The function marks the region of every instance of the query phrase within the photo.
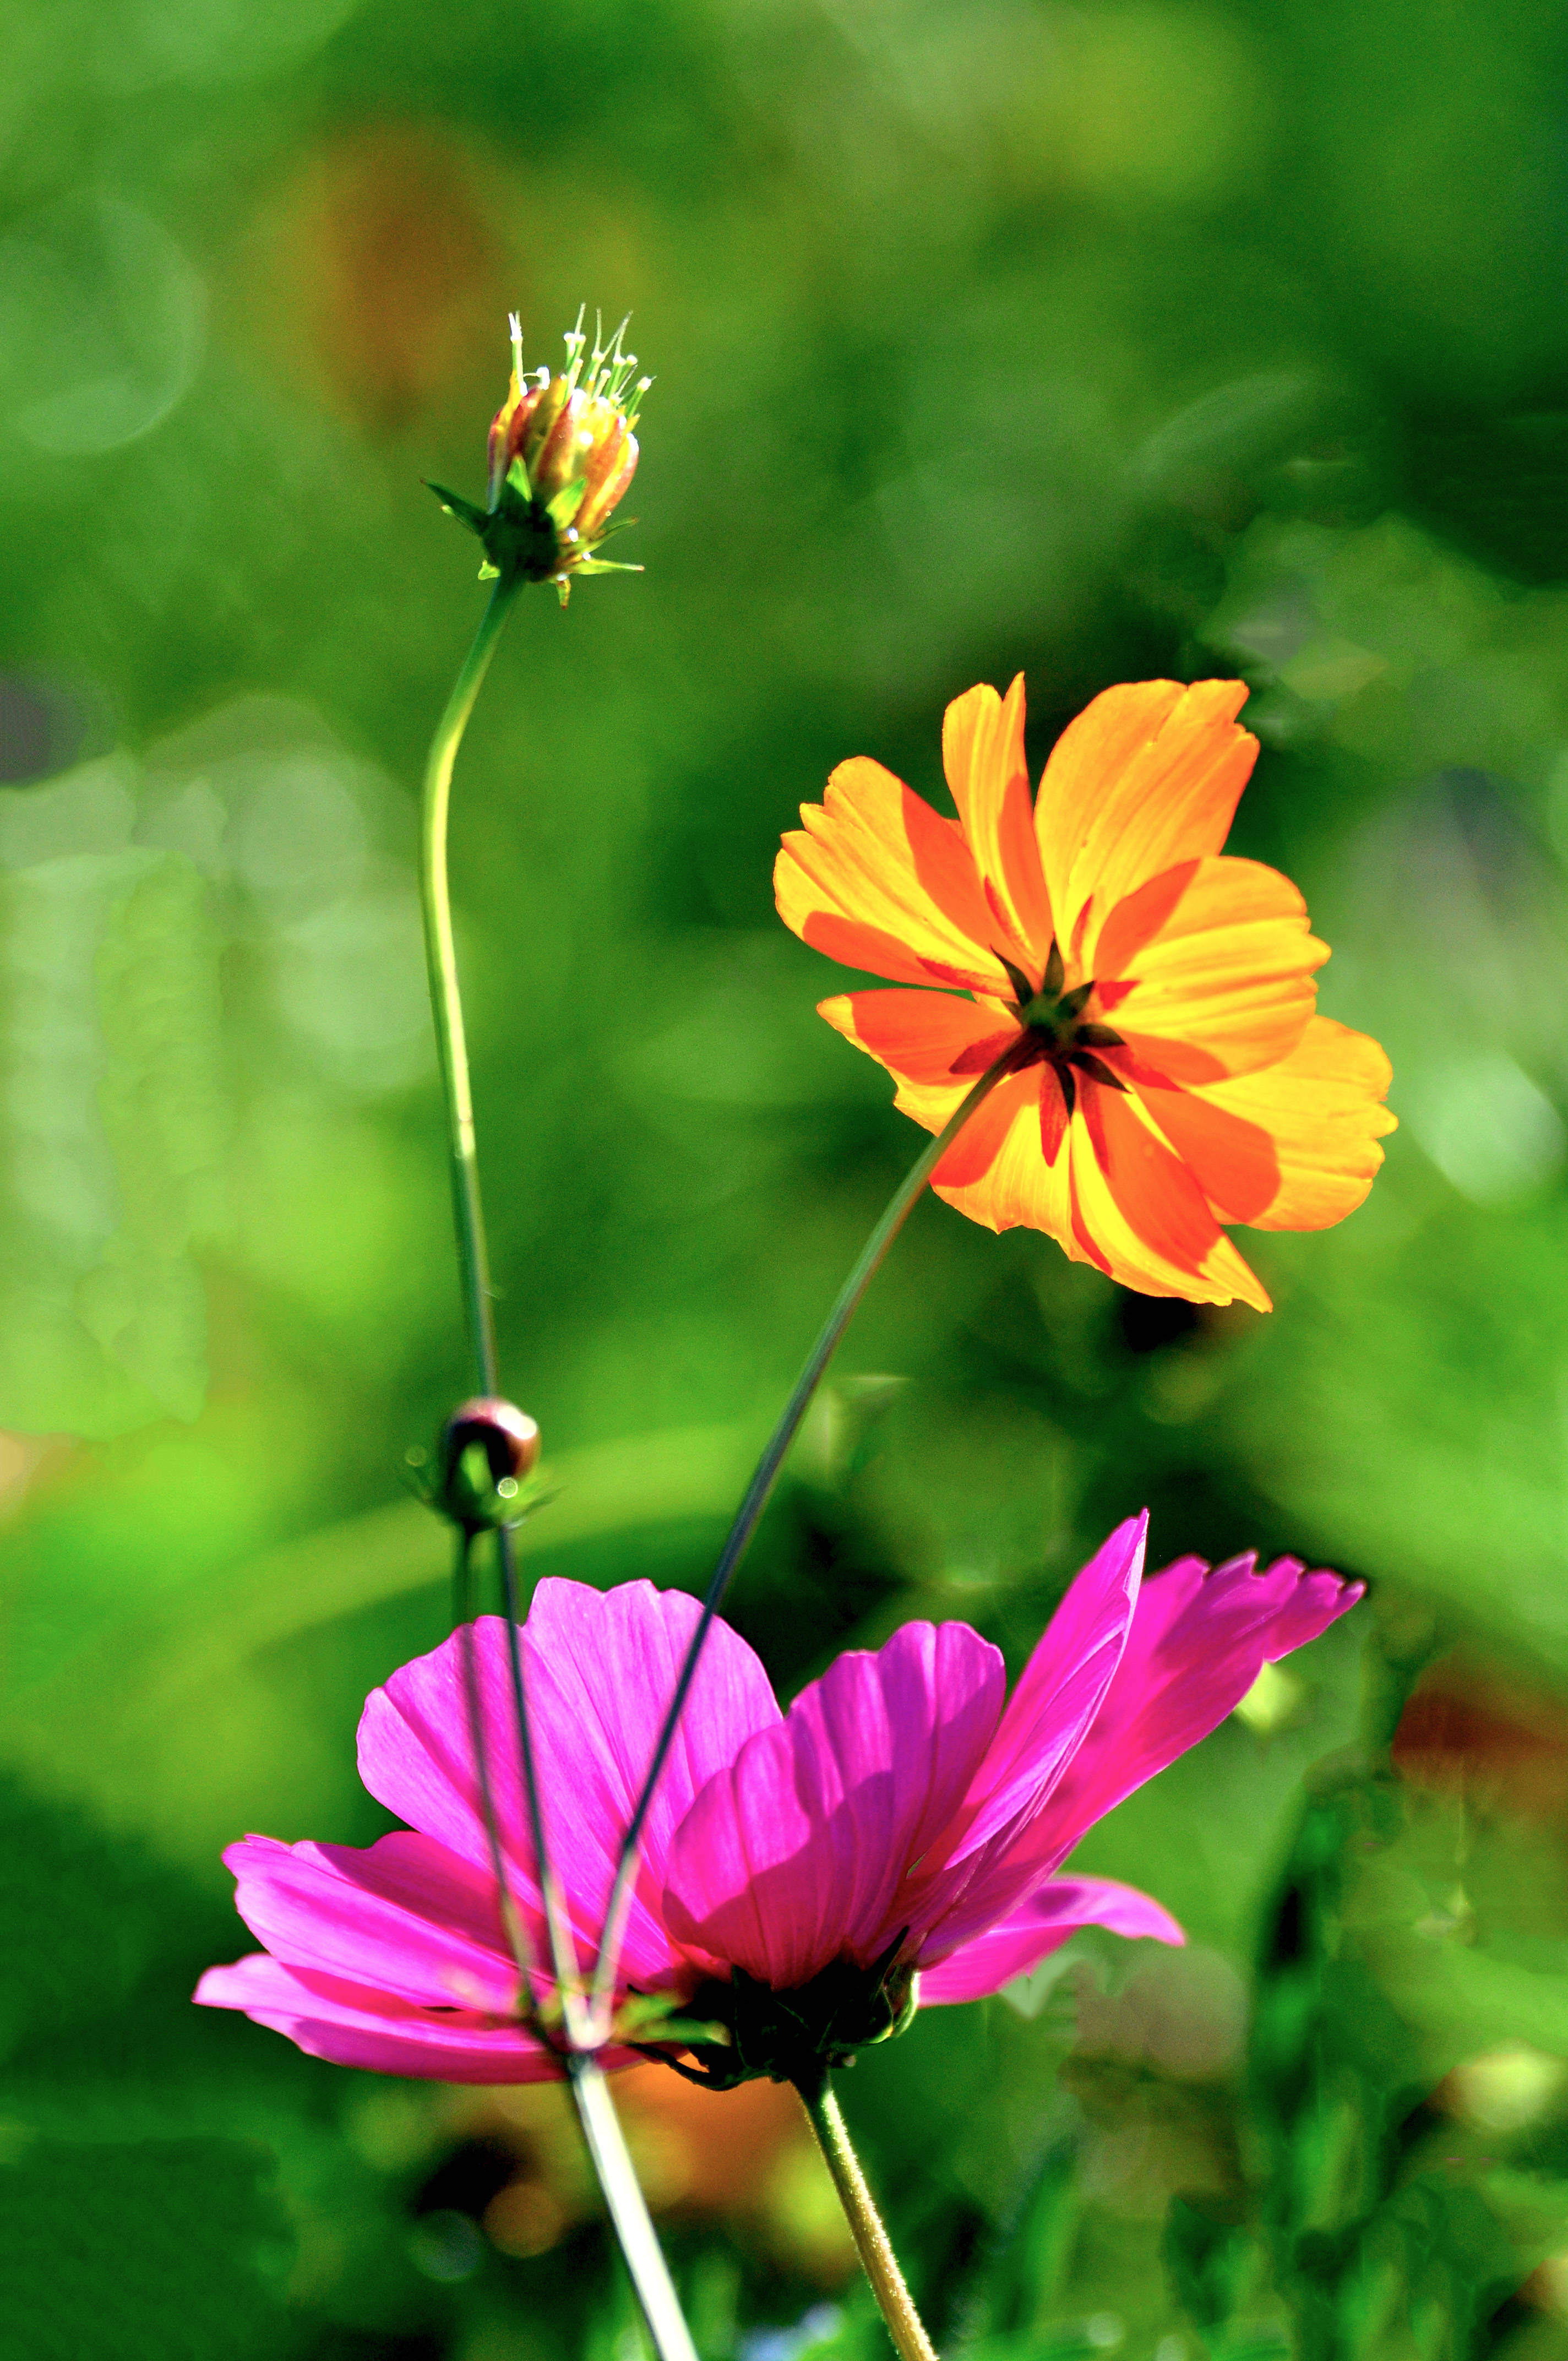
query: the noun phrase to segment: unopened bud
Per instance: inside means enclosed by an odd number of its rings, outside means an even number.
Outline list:
[[[626,321],[607,344],[599,328],[589,351],[580,312],[576,327],[565,338],[567,359],[563,372],[522,370],[521,322],[510,315],[513,363],[508,394],[488,432],[487,506],[483,511],[438,486],[432,486],[445,506],[482,540],[486,555],[483,575],[555,583],[564,605],[576,575],[642,569],[601,559],[595,554],[635,472],[640,452],[634,431],[642,397],[652,379],[634,375],[638,357],[621,350]]]
[[[533,1471],[540,1454],[540,1432],[536,1422],[516,1405],[499,1398],[481,1397],[464,1401],[444,1423],[438,1441],[435,1502],[457,1523],[473,1532],[508,1521],[510,1505],[517,1500],[521,1484]]]

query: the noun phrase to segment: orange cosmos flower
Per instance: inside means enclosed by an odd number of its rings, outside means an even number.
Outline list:
[[[952,702],[944,719],[944,766],[959,818],[942,818],[876,762],[859,757],[838,766],[822,804],[802,807],[803,830],[785,835],[774,876],[779,913],[803,939],[845,963],[928,990],[868,990],[824,1001],[819,1013],[895,1076],[897,1104],[931,1132],[941,1130],[980,1076],[1004,1057],[1010,1067],[943,1156],[932,1185],[964,1213],[997,1230],[1022,1224],[1050,1232],[1069,1253],[1139,1292],[1270,1309],[1269,1297],[1220,1224],[1310,1230],[1338,1222],[1365,1196],[1396,1119],[1382,1104],[1391,1069],[1375,1040],[1314,1013],[1314,972],[1330,954],[1310,934],[1303,896],[1277,871],[1220,851],[1258,748],[1234,719],[1248,692],[1242,682],[1139,683],[1109,688],[1068,727],[1051,753],[1031,811],[1021,675],[1003,699],[984,685]]]

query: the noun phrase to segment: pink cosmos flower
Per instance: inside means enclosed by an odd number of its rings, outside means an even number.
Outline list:
[[[1072,1584],[1009,1699],[1001,1654],[965,1624],[906,1624],[878,1651],[845,1653],[783,1713],[754,1652],[723,1622],[715,1623],[652,1810],[620,1974],[620,1995],[660,1993],[723,2033],[683,2047],[682,2067],[722,2084],[761,2072],[799,2081],[901,2026],[919,2004],[962,2002],[998,1991],[1090,1924],[1179,1944],[1182,1931],[1159,1903],[1124,1884],[1056,1872],[1095,1820],[1219,1724],[1269,1662],[1310,1641],[1357,1599],[1361,1587],[1283,1558],[1259,1573],[1249,1556],[1213,1568],[1186,1557],[1140,1587],[1146,1518],[1121,1525]],[[371,1793],[411,1825],[365,1850],[249,1837],[228,1850],[239,1911],[266,1949],[203,1976],[197,2001],[241,2010],[314,2054],[348,2065],[457,2081],[521,2083],[559,2072],[554,2052],[516,2019],[517,1976],[505,1948],[469,1741],[460,1634],[398,1672],[368,1698],[358,1734],[359,1772]],[[522,1635],[551,1856],[585,1960],[602,1925],[618,1850],[698,1607],[640,1581],[609,1592],[552,1579],[538,1585]],[[474,1632],[486,1728],[511,1886],[539,1956],[546,1944],[512,1735],[505,1625],[484,1618]],[[601,2053],[609,2067],[633,2062],[624,2045]]]

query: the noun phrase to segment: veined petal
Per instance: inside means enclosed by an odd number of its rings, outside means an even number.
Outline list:
[[[1143,1567],[1147,1525],[1146,1511],[1119,1525],[1070,1584],[1024,1670],[965,1801],[970,1818],[962,1841],[966,1852],[1044,1799],[1063,1772],[1093,1721],[1117,1668],[1134,1617]]]
[[[931,1869],[918,1880],[919,1902],[913,1919],[924,1956],[939,1955],[1003,1915],[1038,1878],[1009,1868],[1023,1833],[1043,1808],[1093,1724],[1114,1675],[1134,1619],[1143,1565],[1147,1512],[1120,1525],[1076,1576],[1035,1649],[954,1821],[933,1850]]]
[[[947,706],[943,728],[943,765],[998,933],[995,937],[1037,988],[1043,977],[1054,931],[1035,831],[1024,739],[1025,689],[1023,674],[1014,677],[1004,701],[990,685],[978,686]]]
[[[1015,1910],[1069,1854],[1091,1827],[1133,1791],[1210,1733],[1244,1697],[1266,1661],[1275,1661],[1318,1635],[1361,1596],[1361,1586],[1323,1572],[1305,1574],[1299,1561],[1285,1558],[1258,1575],[1251,1555],[1211,1570],[1201,1560],[1184,1559],[1143,1582],[1120,1662],[1088,1731],[1040,1809],[988,1848],[968,1885],[926,1938],[935,1954],[968,1942]]]
[[[732,1767],[711,1779],[685,1817],[671,1848],[663,1909],[678,1939],[787,1992],[845,1953],[868,1965],[909,1922],[905,1876],[953,1818],[997,1726],[1006,1684],[999,1653],[964,1625],[905,1625],[878,1653],[848,1652],[795,1699],[783,1723],[751,1738]]]
[[[779,915],[804,940],[842,962],[907,983],[938,983],[1005,993],[1009,979],[991,943],[998,926],[987,905],[972,853],[959,825],[940,816],[879,763],[855,757],[833,771],[823,804],[802,806],[803,829],[785,834],[773,875]]]
[[[938,1194],[972,1219],[997,1231],[1024,1224],[1053,1235],[1072,1259],[1091,1259],[1074,1229],[1071,1215],[1069,1157],[1064,1148],[1069,1127],[1061,1083],[1052,1068],[1040,1063],[1002,1082],[966,1125],[938,1168],[932,1184]]]
[[[1073,1224],[1087,1255],[1122,1284],[1147,1294],[1223,1304],[1240,1299],[1261,1312],[1272,1309],[1269,1298],[1234,1245],[1218,1225],[1192,1174],[1136,1113],[1128,1096],[1090,1082],[1080,1088],[1079,1111],[1069,1129]]]
[[[1184,860],[1220,852],[1256,754],[1256,741],[1234,724],[1248,690],[1241,681],[1203,681],[1190,686],[1157,681],[1114,686],[1103,692],[1063,731],[1046,766],[1035,815],[1045,879],[1063,952],[1085,979],[1095,972],[1098,930],[1113,907],[1146,881]]]
[[[1179,1093],[1141,1087],[1139,1094],[1165,1137],[1191,1170],[1218,1219],[1269,1229],[1313,1230],[1337,1223],[1362,1202],[1384,1158],[1377,1140],[1396,1127],[1398,1119],[1381,1102],[1392,1078],[1388,1060],[1377,1042],[1332,1020],[1314,1015],[1295,1048],[1275,1066]]]
[[[597,1942],[620,1845],[700,1607],[692,1598],[638,1581],[602,1594],[587,1586],[551,1579],[538,1585],[523,1633],[526,1684],[551,1858],[581,1942]],[[463,1670],[464,1635],[459,1631],[432,1653],[405,1666],[368,1699],[360,1727],[360,1772],[366,1786],[389,1808],[482,1870],[489,1859],[469,1741]],[[738,1633],[715,1622],[643,1832],[643,1868],[627,1931],[626,1971],[639,1982],[654,1978],[673,1962],[669,1938],[650,1907],[672,1832],[699,1786],[735,1756],[751,1732],[781,1717],[760,1662]],[[506,1627],[499,1618],[481,1618],[473,1630],[491,1779],[509,1864],[520,1892],[534,1893],[532,1853],[519,1760]]]
[[[224,1859],[236,1879],[236,1905],[246,1923],[276,1959],[296,1969],[337,1977],[412,2004],[510,2014],[517,1996],[518,1973],[507,1951],[493,1880],[425,1836],[398,1831],[364,1850],[307,1842],[292,1846],[254,1835],[229,1848]],[[517,1897],[537,1948],[544,1933],[535,1895]]]
[[[1091,1826],[1136,1788],[1209,1734],[1246,1694],[1266,1662],[1277,1661],[1317,1636],[1360,1598],[1363,1586],[1285,1557],[1259,1572],[1250,1554],[1211,1569],[1201,1561],[1187,1557],[1146,1580],[1125,1647],[1100,1712],[1026,1839],[1046,1869],[1065,1857]]]
[[[1147,881],[1109,914],[1095,948],[1097,1005],[1124,1038],[1130,1059],[1171,1082],[1200,1083],[1276,1063],[1296,1046],[1313,1011],[1313,972],[1329,956],[1328,947],[1311,937],[1304,900],[1291,882],[1263,864],[1223,855],[1185,862]]]
[[[941,992],[888,989],[839,995],[818,1005],[818,1014],[904,1082],[926,1087],[956,1084],[955,1106],[990,1065],[1017,1038],[1021,1027],[996,1001],[977,1001]]]
[[[1053,1877],[1002,1920],[920,1973],[920,2005],[961,2003],[987,1996],[1030,1971],[1087,1925],[1105,1927],[1128,1938],[1148,1938],[1175,1946],[1185,1945],[1186,1937],[1179,1923],[1153,1898],[1120,1882],[1093,1878]]]
[[[561,2069],[550,2050],[521,2028],[467,2010],[429,2011],[342,1979],[287,1967],[263,1952],[204,1972],[192,1996],[198,2004],[235,2009],[284,2035],[308,2054],[339,2064],[389,2074],[466,2083],[521,2083],[558,2078]],[[606,2066],[637,2062],[627,2050],[608,2050],[599,2054]]]

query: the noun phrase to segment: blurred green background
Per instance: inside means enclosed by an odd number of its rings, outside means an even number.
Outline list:
[[[1025,1988],[912,2030],[861,2063],[845,2098],[945,2355],[1243,2360],[1568,2354],[1568,22],[1560,5],[1413,0],[0,0],[0,2351],[17,2361],[630,2361],[637,2338],[561,2111],[539,2097],[404,2086],[310,2061],[246,2021],[191,2009],[196,1974],[243,1949],[220,1846],[245,1829],[367,1842],[384,1821],[358,1791],[353,1728],[366,1689],[445,1627],[442,1531],[407,1493],[405,1458],[466,1390],[412,871],[412,785],[481,600],[471,547],[420,487],[422,474],[475,492],[520,309],[531,363],[557,354],[579,300],[632,314],[655,379],[632,510],[642,577],[524,600],[494,668],[458,775],[453,859],[510,1389],[541,1421],[559,1496],[524,1536],[527,1571],[700,1585],[746,1472],[838,1278],[912,1153],[885,1080],[814,1016],[841,975],[784,933],[769,871],[780,831],[834,762],[872,752],[940,797],[944,701],[1026,668],[1036,764],[1072,712],[1119,678],[1244,674],[1263,752],[1233,842],[1288,869],[1335,950],[1320,1004],[1391,1052],[1400,1129],[1371,1201],[1321,1237],[1244,1238],[1279,1307],[1204,1314],[1117,1290],[1018,1233],[998,1240],[927,1200],[861,1317],[734,1597],[785,1690],[911,1613],[979,1624],[1017,1661],[1109,1525],[1147,1502],[1155,1559],[1286,1548],[1373,1578],[1374,1598],[1089,1843],[1084,1865],[1146,1884],[1185,1919],[1186,1954],[1086,1939]],[[707,2361],[880,2354],[881,2333],[788,2107],[770,2085],[731,2101],[648,2069],[626,2107]]]

